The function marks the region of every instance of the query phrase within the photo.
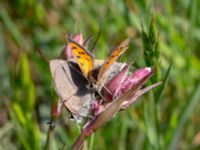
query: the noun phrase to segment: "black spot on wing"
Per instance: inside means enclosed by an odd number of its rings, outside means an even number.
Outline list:
[[[76,46],[72,46],[71,49],[74,50],[78,48]]]
[[[77,52],[81,55],[85,55],[85,52]]]
[[[117,49],[116,50],[116,51],[120,51],[125,47],[120,46],[122,47],[120,47]]]
[[[112,55],[111,58],[114,58],[115,56],[116,55]]]
[[[89,58],[88,57],[84,58],[88,61],[89,61]]]
[[[106,68],[104,67],[100,69],[103,71],[104,72]]]

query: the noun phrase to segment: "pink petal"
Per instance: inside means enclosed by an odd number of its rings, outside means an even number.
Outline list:
[[[138,83],[138,81],[142,80],[144,78],[148,78],[153,72],[151,68],[149,67],[144,67],[146,68],[142,68],[137,70],[133,72],[131,76],[127,77],[125,81],[122,85],[123,89],[122,87],[120,92],[122,93],[128,90],[136,84]],[[143,84],[142,82],[141,86]]]
[[[103,95],[106,99],[110,99],[109,100],[113,98],[113,96],[115,96],[116,91],[122,87],[120,86],[127,76],[126,73],[127,75],[127,69],[128,71],[129,67],[127,64],[115,77],[110,80],[106,86],[106,90],[104,87],[103,91]],[[109,89],[109,93],[108,91]]]
[[[81,45],[83,44],[83,37],[81,33],[79,34],[75,34],[77,35],[73,36],[72,40],[76,42]]]
[[[138,99],[139,97],[153,88],[161,84],[161,82],[157,82],[159,83],[155,83],[145,88],[140,90],[134,94],[129,97],[128,100],[124,101],[121,106],[121,109],[126,109],[128,107]]]
[[[100,104],[102,103],[96,100],[93,100],[92,104],[91,105],[91,111],[93,116],[97,116],[102,110],[103,112],[104,106]]]

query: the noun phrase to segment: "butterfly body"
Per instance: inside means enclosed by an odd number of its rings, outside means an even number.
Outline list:
[[[73,55],[76,61],[80,68],[83,75],[88,81],[88,85],[91,86],[92,86],[93,89],[99,93],[100,93],[102,88],[105,84],[107,80],[108,76],[107,71],[108,73],[108,71],[114,63],[128,47],[129,39],[127,39],[121,43],[118,47],[114,49],[109,57],[100,65],[98,69],[94,68],[94,60],[92,55],[83,47],[69,38],[66,40],[68,40],[69,48],[70,46]],[[97,71],[97,73],[94,72]]]

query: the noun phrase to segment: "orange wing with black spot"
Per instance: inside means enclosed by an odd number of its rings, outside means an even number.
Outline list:
[[[129,38],[127,39],[120,44],[117,48],[113,50],[111,54],[106,61],[105,61],[100,69],[98,76],[98,80],[100,80],[100,79],[109,68],[120,56],[128,47],[129,42]]]
[[[79,44],[75,42],[70,39],[68,39],[68,44],[71,49],[73,55],[77,62],[77,63],[79,66],[83,74],[87,79],[89,74],[89,73],[93,68],[93,58],[91,54],[80,45]]]

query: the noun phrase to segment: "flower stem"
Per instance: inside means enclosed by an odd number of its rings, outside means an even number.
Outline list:
[[[92,134],[90,139],[89,150],[93,150],[94,138],[95,133],[93,134]]]
[[[72,147],[73,150],[79,150],[84,142],[86,138],[86,137],[82,131],[81,133],[77,139]]]
[[[53,139],[55,125],[51,122],[50,121],[49,128],[47,135],[47,139],[45,145],[44,150],[50,150],[51,149],[52,137]]]

